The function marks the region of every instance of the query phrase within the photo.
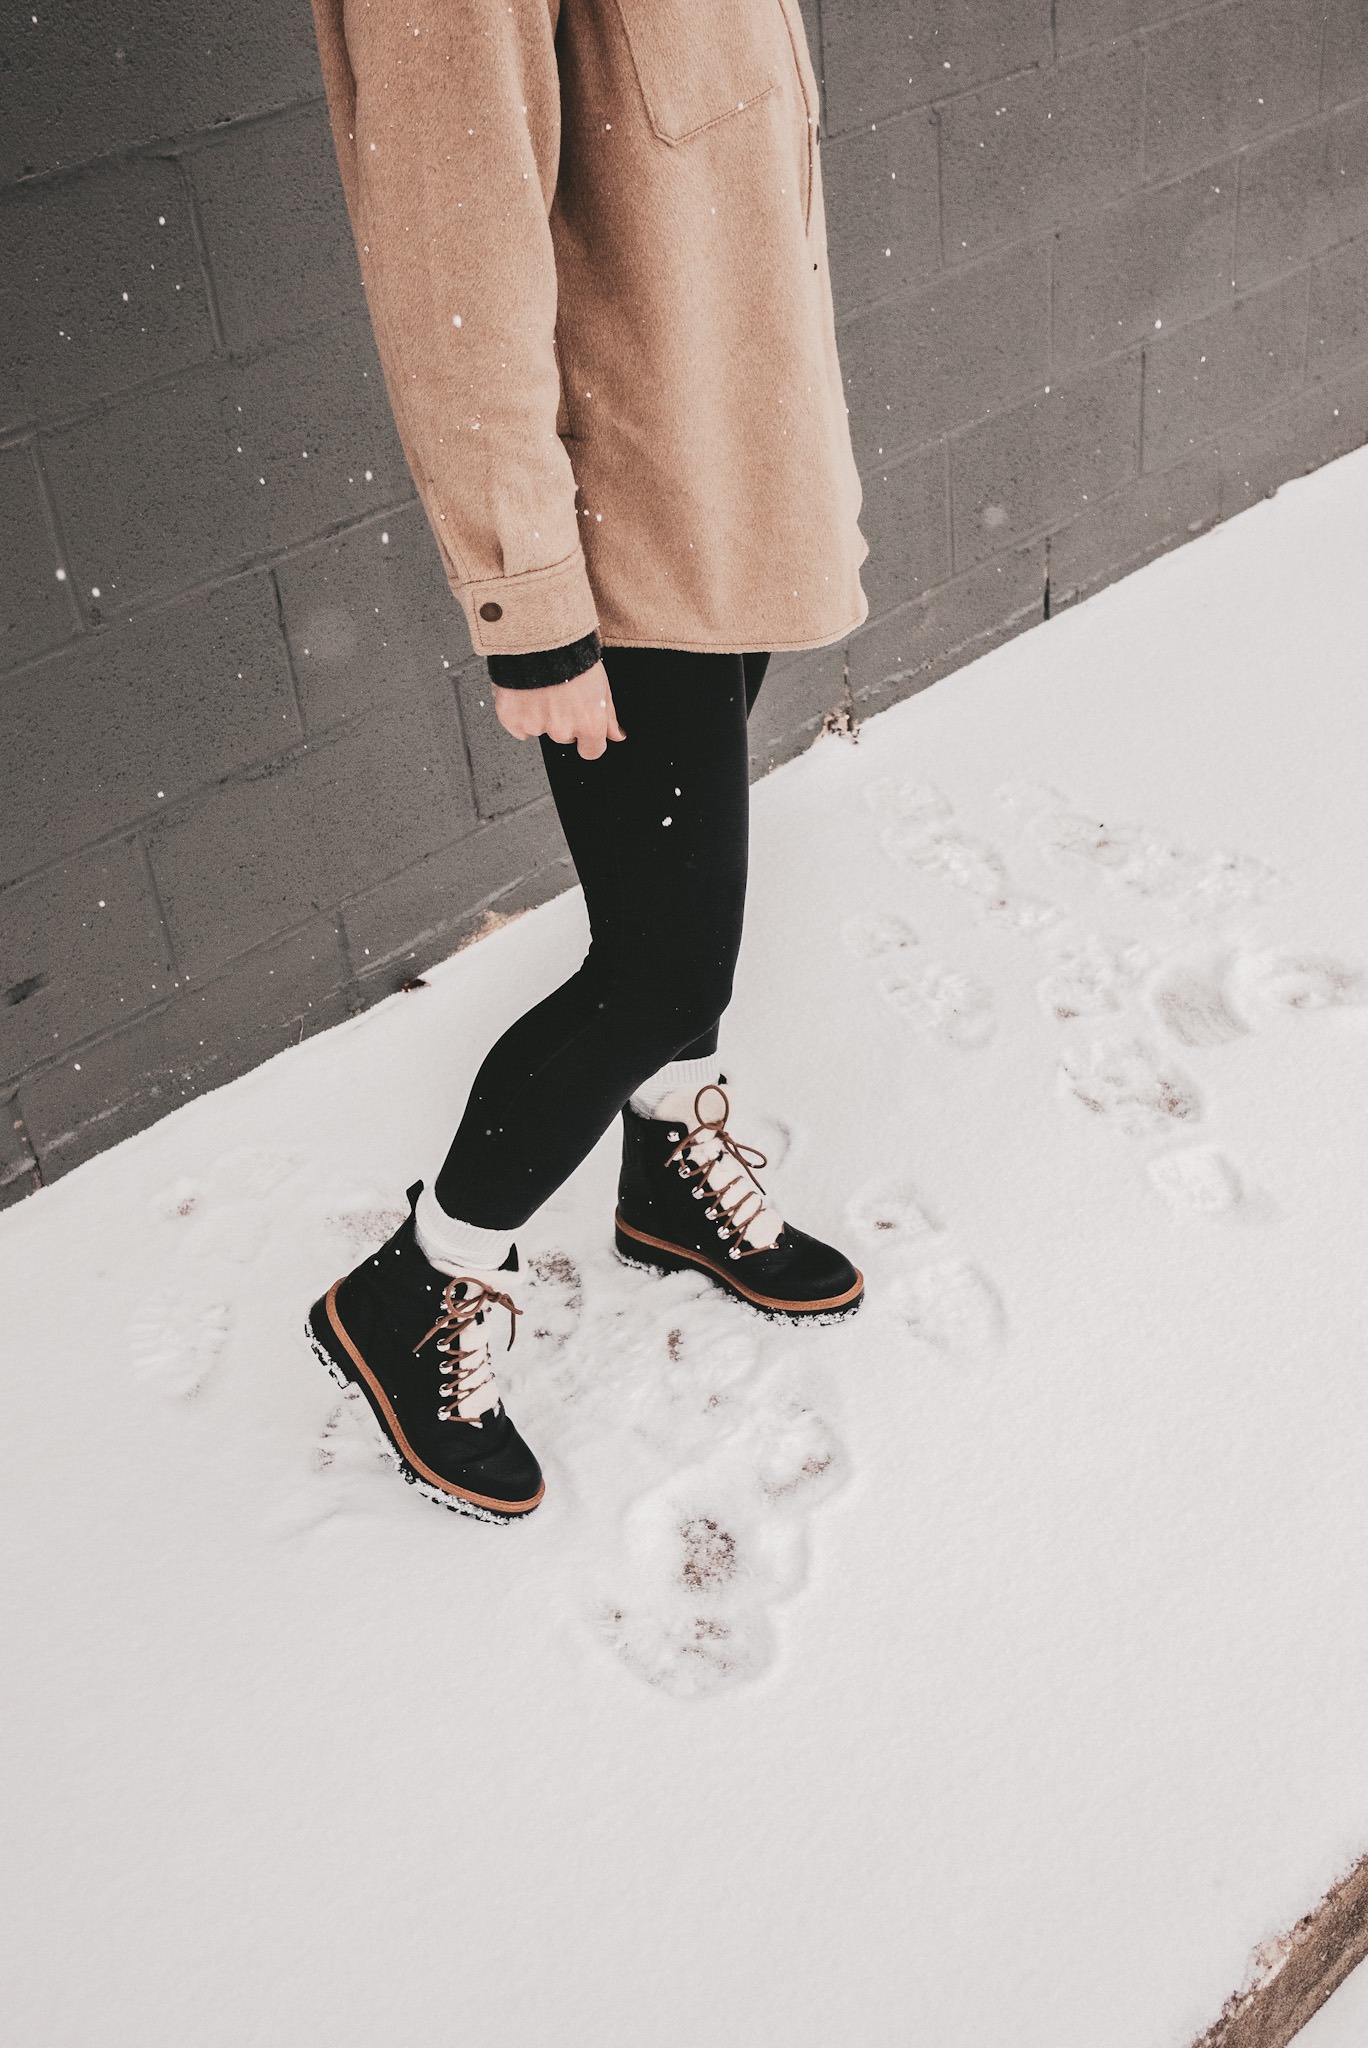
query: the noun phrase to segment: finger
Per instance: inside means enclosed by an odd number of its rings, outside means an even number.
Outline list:
[[[521,741],[530,736],[536,729],[535,725],[529,723],[526,713],[496,702],[496,713],[502,726],[511,736]]]
[[[606,752],[607,744],[606,739],[600,734],[596,735],[582,734],[578,741],[578,753],[583,760],[596,760]]]
[[[619,723],[610,687],[605,683],[601,706],[606,712],[606,729],[608,738],[612,740],[623,740],[626,736]]]

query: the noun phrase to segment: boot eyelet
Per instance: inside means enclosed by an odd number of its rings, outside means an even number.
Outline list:
[[[718,1228],[717,1235],[724,1240],[728,1235],[728,1229],[725,1225]]]
[[[439,1393],[442,1397],[449,1397],[455,1394],[458,1390],[453,1384],[445,1383],[440,1386]]]
[[[689,1178],[689,1173],[687,1168],[682,1163],[678,1166],[677,1171],[680,1177],[685,1179]]]
[[[701,1187],[697,1187],[691,1190],[692,1198],[700,1201],[705,1199],[705,1192]]]
[[[729,1258],[733,1260],[739,1260],[741,1253],[736,1247],[731,1247],[728,1253]]]
[[[445,1422],[451,1419],[451,1412],[449,1407],[443,1406],[437,1410],[437,1418],[441,1421]]]
[[[670,1142],[675,1143],[679,1142],[680,1134],[676,1131],[672,1131],[667,1134]]]

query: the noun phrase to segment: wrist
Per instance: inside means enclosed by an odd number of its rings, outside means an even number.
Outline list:
[[[602,649],[597,632],[592,631],[578,640],[561,647],[524,653],[488,655],[486,661],[491,682],[499,687],[517,690],[531,690],[554,686],[574,679],[592,669],[601,658]]]

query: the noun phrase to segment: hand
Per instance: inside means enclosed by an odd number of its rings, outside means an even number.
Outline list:
[[[617,720],[606,670],[601,659],[592,669],[569,681],[537,689],[508,689],[493,685],[495,711],[503,727],[518,740],[543,734],[558,744],[575,743],[580,757],[591,761],[605,754],[608,740],[621,741],[626,737]]]

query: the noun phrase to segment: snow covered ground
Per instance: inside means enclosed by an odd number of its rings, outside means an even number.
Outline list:
[[[1364,2048],[1368,2041],[1368,1968],[1361,1965],[1345,1982],[1302,2031],[1298,2039],[1298,2048]]]
[[[382,1006],[180,1111],[0,1218],[0,1295],[5,1303],[6,2038],[51,2048],[328,2048],[414,2039],[665,2048],[903,2048],[1184,2048],[1275,1937],[1368,1845],[1368,1423],[1366,770],[1368,452],[1339,463],[773,776],[757,789],[749,933],[725,1047],[738,1135],[771,1153],[768,1183],[797,1222],[848,1244],[868,1273],[867,1306],[847,1328],[769,1328],[689,1278],[649,1279],[611,1255],[612,1136],[522,1237],[527,1315],[504,1372],[510,1409],[544,1460],[549,1494],[528,1525],[494,1529],[436,1511],[405,1487],[303,1342],[308,1302],[392,1227],[408,1180],[434,1167],[488,1040],[576,961],[585,933],[577,893],[527,915]]]

